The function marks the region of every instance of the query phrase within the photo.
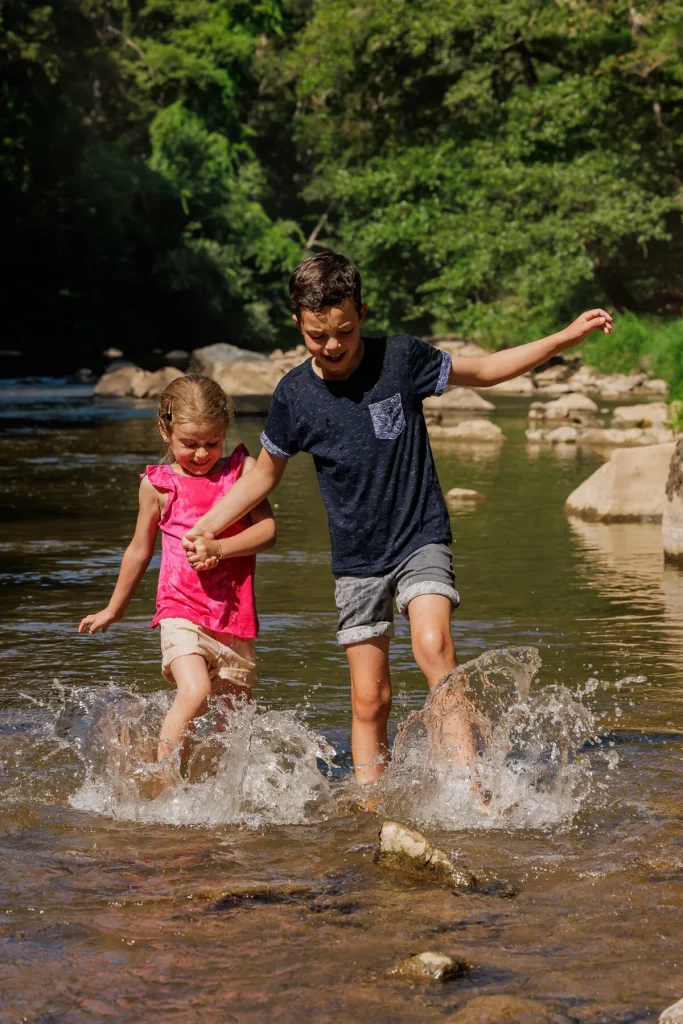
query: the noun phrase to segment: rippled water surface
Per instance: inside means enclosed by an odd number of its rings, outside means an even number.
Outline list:
[[[121,624],[95,638],[75,634],[79,618],[106,605],[135,516],[138,473],[159,457],[153,418],[147,403],[93,403],[86,388],[4,389],[0,417],[0,477],[3,493],[0,551],[0,836],[3,870],[0,876],[0,1022],[214,1022],[442,1022],[475,995],[504,993],[551,1000],[578,1022],[651,1021],[683,992],[683,698],[683,572],[663,564],[659,526],[569,523],[561,508],[569,492],[599,465],[595,457],[572,449],[530,449],[524,439],[526,403],[496,396],[496,418],[509,438],[501,449],[434,445],[442,486],[475,487],[487,496],[473,511],[453,511],[454,556],[462,602],[453,627],[461,663],[484,656],[470,673],[486,753],[485,780],[491,809],[484,815],[451,769],[430,763],[420,714],[426,692],[411,658],[407,627],[399,622],[392,655],[397,760],[386,781],[378,815],[358,810],[350,777],[348,676],[343,653],[334,643],[335,617],[325,517],[308,457],[295,457],[275,495],[279,545],[259,558],[257,587],[261,627],[258,701],[213,732],[215,708],[201,725],[187,776],[156,801],[150,798],[149,740],[171,695],[159,673],[158,635],[152,629],[156,561]],[[463,858],[486,883],[474,894],[460,895],[387,872],[374,862],[379,825],[386,815],[419,827],[440,847]],[[444,985],[411,985],[388,972],[400,958],[425,949],[462,956],[473,966],[467,978]],[[502,671],[509,657],[533,659],[528,685]],[[245,418],[233,436],[257,451],[260,421]]]

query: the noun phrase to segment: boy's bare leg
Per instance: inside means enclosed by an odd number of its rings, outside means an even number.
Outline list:
[[[413,654],[431,689],[435,687],[441,679],[457,666],[457,658],[453,643],[450,626],[452,607],[450,599],[442,595],[428,594],[413,598],[407,609],[410,622]],[[460,700],[454,691],[449,691],[448,707],[443,707],[443,715],[439,721],[439,735],[444,746],[453,753],[455,761],[468,767],[477,763],[476,745],[473,732],[470,705],[464,694]]]
[[[207,699],[211,693],[211,683],[208,668],[204,658],[197,654],[188,654],[175,659],[171,662],[174,679],[177,687],[176,697],[162,725],[156,759],[160,761],[171,753],[183,740],[190,726],[196,717],[203,712]]]
[[[383,636],[346,646],[346,650],[351,676],[352,723],[351,738],[355,778],[363,785],[379,780],[385,769],[388,757],[387,723],[391,705],[391,687],[389,667],[389,637]]]

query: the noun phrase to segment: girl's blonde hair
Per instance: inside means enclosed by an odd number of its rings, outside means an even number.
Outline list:
[[[163,434],[169,434],[175,423],[191,422],[200,424],[222,422],[226,431],[232,423],[234,416],[233,404],[230,398],[215,380],[202,374],[192,373],[173,379],[160,396],[158,410],[158,421]]]

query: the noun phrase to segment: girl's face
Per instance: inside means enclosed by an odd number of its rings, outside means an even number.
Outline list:
[[[184,474],[195,476],[203,476],[211,472],[221,457],[225,430],[225,424],[221,421],[207,423],[177,422],[167,428],[162,424],[160,430],[165,441],[170,444],[175,461]]]

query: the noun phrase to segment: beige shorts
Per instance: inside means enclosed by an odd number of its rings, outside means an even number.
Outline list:
[[[165,618],[159,622],[162,654],[162,674],[167,681],[175,683],[172,668],[173,660],[185,655],[198,654],[205,658],[213,687],[222,682],[250,688],[257,684],[254,640],[237,637],[230,633],[220,633],[195,624],[183,618]]]

